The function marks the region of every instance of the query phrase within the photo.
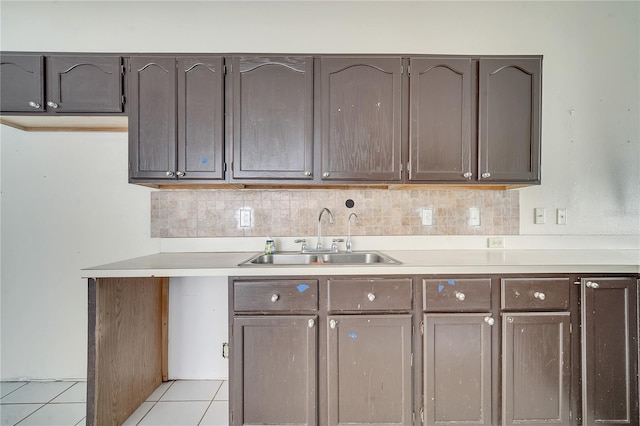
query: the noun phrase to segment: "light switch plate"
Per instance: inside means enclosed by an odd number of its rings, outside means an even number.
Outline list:
[[[546,222],[546,209],[544,208],[535,208],[534,213],[534,223],[537,224],[545,224]]]
[[[559,225],[566,225],[567,223],[567,210],[564,208],[557,208],[556,211],[556,223]]]
[[[481,215],[480,208],[478,207],[470,207],[469,210],[469,226],[480,226],[481,222]]]
[[[251,227],[251,210],[249,209],[240,209],[240,227],[246,228]]]
[[[422,209],[422,225],[425,226],[432,226],[433,224],[433,207],[427,207]]]

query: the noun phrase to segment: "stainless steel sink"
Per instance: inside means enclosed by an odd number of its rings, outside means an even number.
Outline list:
[[[283,252],[274,254],[259,254],[238,265],[241,266],[264,265],[324,265],[335,264],[348,265],[383,264],[399,264],[402,263],[380,252],[363,252],[341,253],[314,253],[304,254],[297,252]]]

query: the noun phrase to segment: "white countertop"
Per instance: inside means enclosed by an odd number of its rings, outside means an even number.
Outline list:
[[[309,265],[299,266],[263,265],[237,266],[242,262],[259,253],[255,252],[164,252],[84,269],[82,273],[85,278],[132,277],[239,276],[367,275],[462,274],[537,273],[640,273],[640,250],[630,249],[563,249],[559,250],[539,249],[535,250],[521,249],[510,250],[483,249],[479,250],[380,250],[403,264],[383,265]]]

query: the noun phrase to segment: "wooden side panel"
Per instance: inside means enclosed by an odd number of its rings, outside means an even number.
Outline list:
[[[401,177],[401,96],[402,58],[321,58],[322,146],[322,181],[341,180],[358,180],[399,181]]]
[[[47,107],[58,113],[75,112],[87,113],[92,112],[99,113],[114,112],[123,112],[122,61],[121,57],[75,56],[49,56],[47,60],[48,93],[47,100],[57,104],[57,108]]]
[[[130,61],[131,71],[129,75],[131,109],[130,107],[129,126],[130,174],[134,178],[170,179],[168,172],[175,174],[177,170],[176,156],[177,152],[176,118],[176,69],[175,58],[159,57],[132,57]]]
[[[502,366],[502,424],[506,426],[528,424],[555,424],[566,425],[570,424],[570,316],[569,312],[555,312],[551,313],[522,313],[504,314],[502,324],[503,341]]]
[[[435,58],[423,59],[411,58],[410,91],[410,167],[409,179],[413,181],[465,181],[473,179],[471,131],[471,116],[472,98],[471,93],[472,71],[470,58]]]
[[[491,349],[492,344],[491,327],[486,320],[488,314],[425,314],[424,319],[425,328],[424,347],[424,391],[425,425],[492,425],[491,395],[492,385],[491,364],[492,360]]]
[[[41,112],[45,110],[44,89],[44,61],[43,56],[33,55],[2,55],[0,58],[0,111],[5,112]],[[29,105],[32,101],[33,106]]]
[[[637,281],[633,278],[582,278],[583,315],[582,319],[583,359],[583,420],[585,425],[597,424],[602,425],[638,425],[640,421],[638,394],[638,364]],[[586,287],[588,282],[597,284],[598,288]]]
[[[185,174],[180,178],[189,179],[224,179],[224,130],[223,126],[224,108],[224,95],[223,87],[224,81],[223,58],[218,56],[210,57],[177,57],[178,87],[178,163],[177,170]]]
[[[231,403],[231,425],[315,425],[317,421],[317,316],[266,316],[264,317],[234,317],[233,322],[233,341],[232,354],[234,361],[232,374]]]
[[[328,425],[365,425],[374,424],[397,425],[412,425],[412,404],[411,329],[412,315],[353,316],[331,316],[327,318],[327,357],[328,375],[327,379],[328,417]]]
[[[233,130],[233,179],[313,179],[313,57],[234,57],[232,74]]]
[[[121,425],[162,382],[163,346],[162,308],[163,278],[109,278],[97,280],[94,288],[91,280],[89,286],[89,301],[90,325],[95,324],[95,328],[89,334],[89,361],[87,415],[87,425]],[[95,299],[95,316],[92,308]]]
[[[541,90],[541,58],[515,58],[507,59],[481,58],[479,65],[479,170],[480,180],[490,182],[540,182],[540,142]]]

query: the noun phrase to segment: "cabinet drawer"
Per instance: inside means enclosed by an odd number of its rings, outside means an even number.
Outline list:
[[[423,309],[427,312],[485,312],[491,310],[491,278],[450,279],[444,278],[442,279],[423,279]]]
[[[567,278],[510,278],[501,280],[502,298],[501,306],[503,310],[564,310],[568,309],[569,303],[571,279]]]
[[[236,281],[233,283],[234,293],[234,311],[238,312],[247,311],[315,311],[318,307],[318,280],[276,280],[253,281]]]
[[[329,279],[327,284],[328,294],[328,310],[333,311],[349,311],[412,310],[412,281],[409,277],[404,279]]]

